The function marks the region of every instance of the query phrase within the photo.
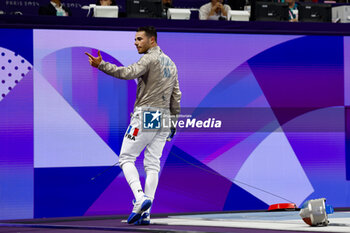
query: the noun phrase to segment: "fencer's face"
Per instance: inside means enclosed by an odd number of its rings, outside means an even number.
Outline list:
[[[139,31],[141,32],[136,32],[135,39],[135,43],[134,43],[137,49],[139,54],[141,54],[146,53],[151,46],[152,45],[152,41],[151,38],[147,37],[146,33],[143,31]]]
[[[102,6],[110,6],[112,3],[112,1],[110,0],[100,0],[101,7]]]

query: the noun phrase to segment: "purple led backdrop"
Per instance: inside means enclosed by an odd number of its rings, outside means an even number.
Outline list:
[[[168,32],[158,34],[158,43],[163,51],[170,56],[178,68],[180,86],[183,93],[182,105],[183,113],[199,119],[212,116],[223,121],[223,128],[215,130],[179,129],[175,139],[164,147],[159,185],[152,211],[156,213],[264,209],[273,203],[291,201],[300,206],[306,199],[324,197],[335,207],[349,207],[347,171],[349,156],[346,152],[346,137],[348,140],[348,90],[344,84],[348,82],[345,76],[349,59],[345,50],[350,45],[347,37],[194,33],[176,33]],[[85,51],[95,54],[100,50],[104,59],[119,65],[128,65],[140,59],[133,44],[134,32],[59,30],[34,30],[33,59],[34,70],[32,109],[25,110],[34,123],[32,130],[34,183],[29,183],[34,190],[33,213],[36,218],[45,217],[122,214],[128,214],[131,209],[132,194],[120,169],[116,167],[93,182],[89,179],[117,161],[122,139],[127,126],[135,98],[136,82],[120,80],[108,76],[89,66]],[[139,169],[142,183],[145,177],[141,155],[136,165]],[[17,120],[23,120],[24,115],[16,115]]]
[[[0,40],[0,204],[1,208],[0,213],[0,219],[33,218],[33,198],[34,194],[33,181],[33,174],[34,173],[33,162],[33,76],[31,60],[32,60],[32,47],[18,46],[15,49],[8,41],[4,41],[2,37]],[[17,41],[19,37],[26,38],[30,41],[32,37],[32,30],[23,30],[19,32],[15,30],[0,30],[1,35],[7,35],[7,40]]]

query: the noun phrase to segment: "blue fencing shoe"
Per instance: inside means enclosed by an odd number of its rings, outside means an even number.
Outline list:
[[[151,199],[145,195],[139,200],[134,202],[134,207],[132,211],[132,212],[128,218],[127,222],[130,224],[134,223],[140,219],[143,212],[144,212],[150,208],[152,203]]]
[[[139,220],[134,223],[136,225],[149,225],[150,223],[150,213],[146,212],[144,212],[141,216]]]

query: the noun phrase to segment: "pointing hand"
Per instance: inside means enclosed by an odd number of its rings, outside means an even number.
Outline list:
[[[98,57],[95,57],[90,54],[86,52],[84,53],[89,57],[89,61],[90,65],[97,68],[101,62],[102,61],[102,57],[100,53],[100,51],[98,51]]]

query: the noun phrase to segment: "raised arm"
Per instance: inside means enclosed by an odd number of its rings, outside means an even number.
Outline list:
[[[102,61],[98,67],[98,69],[102,71],[107,74],[120,79],[130,80],[131,79],[135,79],[141,76],[147,72],[149,63],[147,59],[146,59],[144,55],[139,61],[129,66],[125,67],[119,67],[111,63]]]
[[[107,62],[103,61],[103,60],[99,50],[97,55],[99,56],[95,57],[90,54],[86,52],[85,53],[89,58],[90,65],[96,68],[97,68],[107,74],[120,79],[124,79],[128,80],[131,79],[135,79],[141,76],[146,73],[148,69],[149,59],[146,58],[146,55],[142,57],[139,61],[127,67],[118,67],[117,65]]]

